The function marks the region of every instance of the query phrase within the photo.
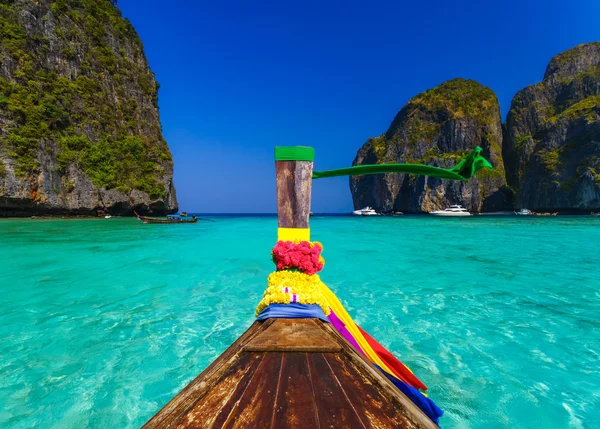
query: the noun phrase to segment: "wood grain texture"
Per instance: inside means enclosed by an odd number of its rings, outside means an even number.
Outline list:
[[[178,421],[174,422],[174,426],[179,429],[188,428],[222,427],[228,419],[235,408],[237,403],[262,362],[264,355],[248,354],[243,354],[219,379],[211,389],[212,394],[202,396],[189,411],[180,417]]]
[[[418,407],[395,386],[364,356],[355,350],[353,346],[350,344],[329,324],[324,323],[320,326],[333,336],[337,338],[344,350],[341,354],[342,358],[356,366],[364,376],[368,378],[375,386],[379,395],[393,402],[397,411],[406,420],[405,425],[400,427],[416,428],[439,429]]]
[[[260,351],[267,352],[271,351],[322,352],[338,352],[342,349],[341,345],[318,325],[315,319],[275,319],[275,321],[266,329],[249,341],[244,348],[245,351]]]
[[[271,427],[275,406],[284,355],[283,353],[264,353],[264,358],[259,369],[257,374],[248,385],[240,399],[236,413],[231,415],[226,424],[221,427],[226,428],[248,428]]]
[[[264,329],[268,328],[275,319],[269,319],[263,322],[255,322],[232,345],[170,401],[142,427],[145,429],[162,428],[172,427],[173,422],[176,421],[184,414],[205,394],[211,389],[213,383],[235,363],[239,358],[244,345],[256,335]]]
[[[319,427],[317,408],[315,397],[312,393],[312,382],[310,374],[307,353],[284,353],[285,358],[283,362],[282,375],[279,383],[278,393],[271,427],[276,428],[314,428]]]
[[[277,201],[278,205],[278,226],[281,228],[309,228],[309,222],[312,182],[313,162],[307,161],[276,161],[276,168]]]
[[[317,407],[317,411],[321,428],[337,428],[342,427],[361,428],[365,427],[353,404],[349,401],[342,385],[325,360],[323,354],[311,354],[308,359]]]
[[[350,403],[354,404],[356,412],[362,417],[362,422],[368,428],[413,428],[415,427],[410,420],[403,416],[401,410],[393,399],[383,394],[377,388],[368,375],[363,372],[349,359],[345,359],[343,354],[337,354],[329,353],[323,355],[332,372],[338,377],[344,388],[344,392]],[[371,410],[379,410],[375,413]]]
[[[144,427],[149,428],[309,428],[374,428],[437,429],[435,425],[407,398],[368,361],[361,355],[329,324],[317,319],[270,319],[263,322],[256,322],[223,354],[157,413]],[[302,350],[315,337],[315,345],[311,353]],[[300,343],[299,351],[294,348],[293,341]]]

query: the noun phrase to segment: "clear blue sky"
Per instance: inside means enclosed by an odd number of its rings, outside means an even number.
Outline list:
[[[312,145],[316,150],[315,169],[325,169],[349,166],[363,142],[386,131],[395,114],[412,96],[453,77],[473,78],[497,92],[504,118],[516,91],[541,79],[548,61],[556,54],[577,44],[600,40],[600,1],[596,0],[416,1],[285,1],[119,0],[118,5],[142,37],[149,61],[161,85],[159,102],[164,134],[174,156],[176,185],[181,209],[198,212],[276,212],[273,149],[276,145]],[[348,212],[351,208],[351,197],[346,177],[316,181],[313,187],[313,212]]]

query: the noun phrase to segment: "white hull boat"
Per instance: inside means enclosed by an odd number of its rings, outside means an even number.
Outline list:
[[[533,212],[527,209],[522,209],[518,212],[514,212],[515,215],[522,216],[532,216],[534,215]]]
[[[466,209],[459,205],[451,205],[450,207],[443,210],[429,212],[429,214],[436,216],[445,217],[460,217],[471,216],[471,213],[466,210]]]
[[[354,215],[367,216],[377,216],[380,214],[375,211],[375,210],[368,206],[364,208],[359,210],[356,210],[352,212]]]

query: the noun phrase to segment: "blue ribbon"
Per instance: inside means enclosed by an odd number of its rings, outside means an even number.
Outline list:
[[[305,304],[292,303],[288,304],[272,304],[266,307],[258,316],[256,320],[260,321],[272,318],[285,318],[289,319],[300,318],[317,318],[325,322],[329,323],[328,319],[325,315],[321,307],[315,304]]]

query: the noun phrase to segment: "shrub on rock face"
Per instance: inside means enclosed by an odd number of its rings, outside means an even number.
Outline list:
[[[22,210],[24,215],[41,211],[68,212],[92,212],[97,206],[116,207],[147,206],[158,212],[170,212],[178,209],[172,179],[173,166],[170,152],[162,135],[157,106],[158,86],[145,58],[141,41],[129,21],[123,18],[114,3],[108,0],[50,1],[24,0],[13,4],[0,4],[0,55],[3,65],[0,75],[0,122],[3,126],[0,136],[0,165],[4,173],[0,188],[0,210]],[[64,189],[63,183],[76,184],[70,190]]]
[[[519,91],[514,98],[507,118],[504,151],[508,182],[517,192],[517,206],[540,210],[580,210],[585,212],[600,208],[600,43],[591,43],[575,47],[554,57],[548,65],[543,81]]]

